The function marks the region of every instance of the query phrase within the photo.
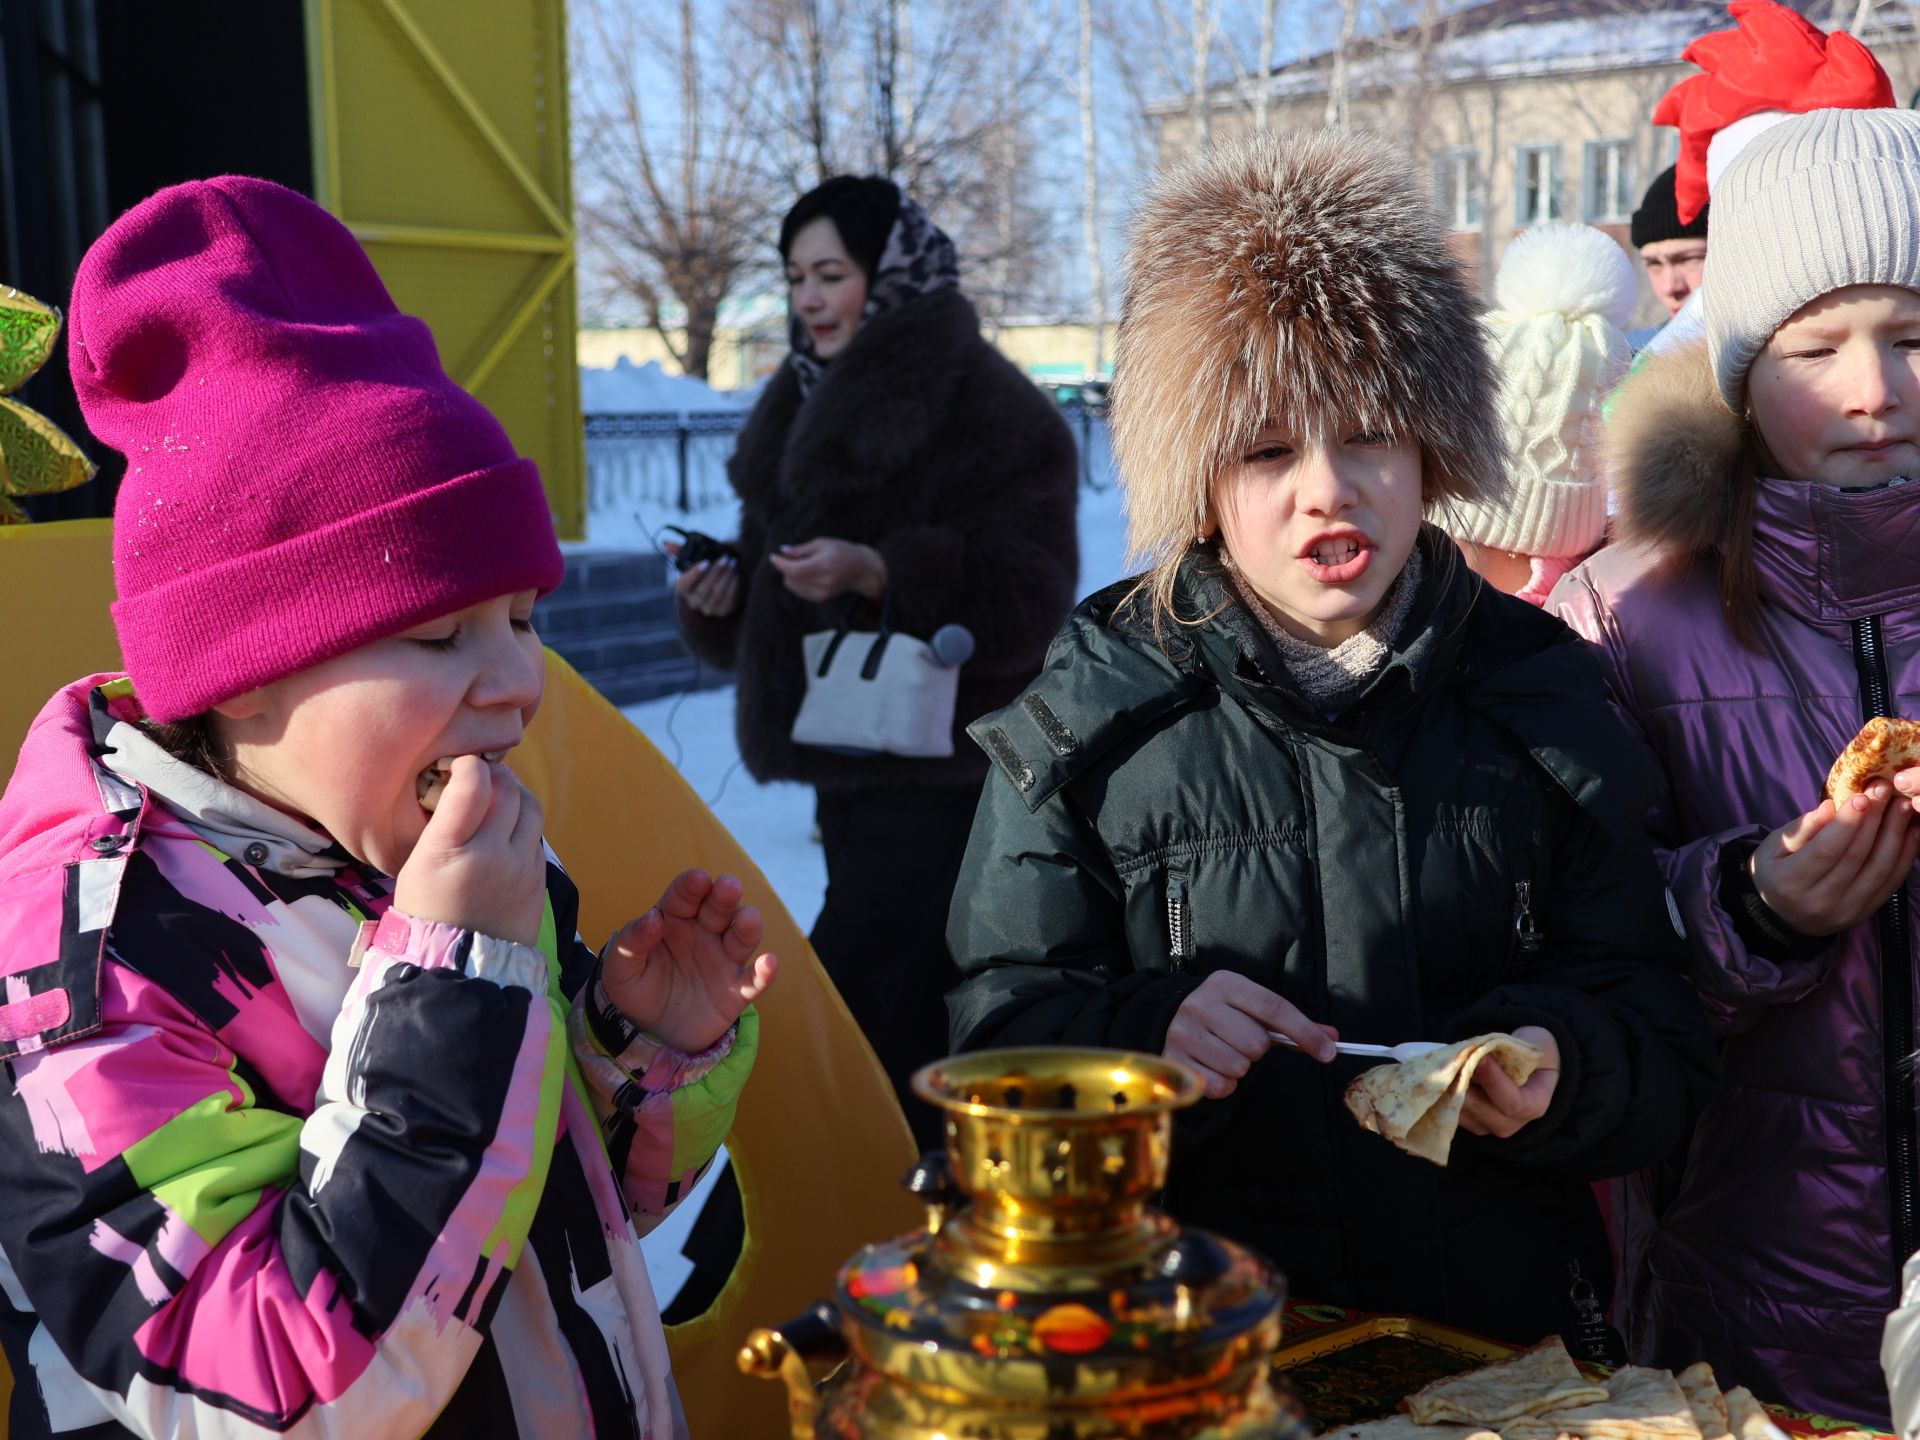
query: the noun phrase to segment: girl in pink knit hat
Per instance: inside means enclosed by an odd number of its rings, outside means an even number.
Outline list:
[[[16,1377],[10,1432],[222,1436],[678,1436],[685,1432],[638,1238],[696,1181],[726,1132],[757,1045],[756,1000],[777,969],[737,880],[688,871],[597,957],[576,937],[577,893],[543,844],[541,807],[504,763],[541,702],[544,658],[530,612],[563,572],[538,475],[487,411],[445,376],[426,326],[398,312],[349,232],[307,199],[263,181],[227,178],[164,190],[119,219],[82,262],[72,298],[71,372],[91,431],[128,457],[114,524],[116,623],[127,672],[75,681],[36,720],[0,806],[0,1059],[0,1338]]]

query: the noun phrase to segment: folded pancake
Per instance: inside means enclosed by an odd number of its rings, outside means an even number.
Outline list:
[[[1362,1127],[1379,1134],[1407,1152],[1445,1167],[1474,1071],[1484,1059],[1498,1064],[1517,1085],[1524,1084],[1546,1057],[1538,1048],[1505,1034],[1486,1034],[1395,1064],[1382,1065],[1364,1072],[1347,1086],[1344,1103]]]
[[[1381,1419],[1357,1423],[1320,1432],[1319,1440],[1499,1440],[1497,1432],[1479,1426],[1447,1424],[1427,1426],[1418,1424],[1410,1415],[1396,1414]]]
[[[423,810],[432,813],[450,780],[453,757],[444,757],[418,774],[416,781],[417,799]]]
[[[1693,1414],[1695,1422],[1705,1440],[1724,1440],[1731,1434],[1727,1406],[1711,1366],[1705,1362],[1699,1362],[1675,1374],[1675,1379]]]
[[[1529,1349],[1482,1368],[1436,1381],[1407,1398],[1406,1408],[1414,1420],[1422,1425],[1444,1423],[1499,1426],[1515,1417],[1575,1406],[1606,1398],[1607,1389],[1582,1377],[1560,1337],[1552,1336]]]
[[[1525,1415],[1499,1425],[1504,1440],[1553,1440],[1562,1436],[1585,1440],[1704,1440],[1692,1409],[1671,1371],[1630,1366],[1620,1369],[1607,1379],[1604,1397],[1585,1404]]]
[[[1724,1395],[1731,1433],[1738,1440],[1788,1440],[1786,1432],[1771,1419],[1746,1387],[1737,1387]]]
[[[1865,724],[1836,760],[1829,773],[1825,793],[1838,804],[1862,792],[1874,778],[1890,778],[1901,769],[1920,763],[1920,721],[1877,716]]]

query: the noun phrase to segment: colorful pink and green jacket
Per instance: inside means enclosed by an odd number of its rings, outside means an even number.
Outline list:
[[[595,957],[575,936],[576,891],[550,862],[548,919],[538,950],[406,916],[389,905],[390,880],[360,867],[317,832],[167,757],[131,726],[126,683],[95,676],[57,694],[33,725],[0,805],[0,1060],[0,1336],[16,1376],[10,1435],[625,1437],[667,1440],[683,1431],[639,1238],[691,1186],[724,1137],[756,1046],[753,1011],[707,1054],[682,1056],[630,1028],[599,991]]]

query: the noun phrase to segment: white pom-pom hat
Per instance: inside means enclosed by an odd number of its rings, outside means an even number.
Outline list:
[[[1494,281],[1496,308],[1484,317],[1500,378],[1500,405],[1511,456],[1511,490],[1500,504],[1456,504],[1447,518],[1456,537],[1492,549],[1533,556],[1565,558],[1583,557],[1600,543],[1606,523],[1606,488],[1598,463],[1602,403],[1626,370],[1632,352],[1624,331],[1636,304],[1638,277],[1632,260],[1615,240],[1590,226],[1551,222],[1528,229],[1509,243]]]

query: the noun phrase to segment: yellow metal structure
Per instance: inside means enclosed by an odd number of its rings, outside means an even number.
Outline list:
[[[538,462],[561,537],[584,537],[584,458],[576,361],[575,242],[570,171],[565,0],[305,0],[316,199],[343,220],[364,245],[400,306],[431,324],[447,371],[499,416],[522,453]]]

